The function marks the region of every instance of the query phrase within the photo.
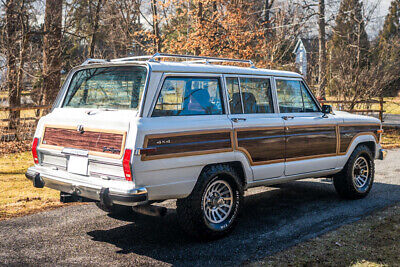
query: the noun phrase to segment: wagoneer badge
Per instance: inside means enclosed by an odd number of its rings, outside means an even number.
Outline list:
[[[120,153],[120,150],[118,149],[116,149],[112,147],[108,147],[104,146],[103,148],[103,152],[110,152],[114,154],[119,153]]]

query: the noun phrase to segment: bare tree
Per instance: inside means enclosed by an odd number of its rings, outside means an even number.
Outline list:
[[[318,24],[319,30],[319,59],[318,82],[319,83],[318,90],[318,97],[325,99],[326,95],[325,96],[326,76],[326,43],[325,36],[326,32],[325,27],[326,27],[325,18],[325,0],[319,0]]]
[[[154,45],[156,52],[160,52],[161,48],[161,42],[160,38],[159,25],[158,20],[159,22],[157,6],[156,0],[151,0],[151,4],[153,23],[153,27],[154,41]]]
[[[5,5],[6,9],[6,34],[7,56],[7,85],[9,105],[11,109],[20,106],[20,93],[18,89],[18,83],[17,56],[20,52],[18,41],[19,37],[19,32],[21,29],[21,24],[19,24],[19,18],[18,13],[19,9],[19,5],[21,5],[21,1],[15,0],[8,0]],[[9,111],[9,128],[16,128],[18,120],[20,115],[19,111]]]
[[[62,9],[63,0],[46,0],[45,15],[43,47],[43,87],[42,91],[44,94],[44,103],[48,105],[52,104],[56,97],[58,92],[61,80],[61,45]]]

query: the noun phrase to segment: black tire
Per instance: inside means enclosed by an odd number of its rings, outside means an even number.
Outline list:
[[[102,210],[106,212],[110,215],[119,216],[126,216],[132,214],[133,214],[133,212],[132,207],[128,206],[118,205],[119,204],[114,204],[110,207],[108,207],[104,205],[100,202],[95,202],[96,206]]]
[[[189,235],[198,239],[207,240],[212,240],[220,238],[230,233],[234,228],[238,222],[238,218],[243,200],[243,187],[238,175],[232,166],[223,164],[212,165],[205,168],[200,175],[196,184],[191,194],[186,198],[177,200],[177,209],[178,221],[183,230]],[[224,190],[218,198],[216,189]],[[217,216],[223,215],[223,218]],[[215,221],[212,221],[213,216]],[[222,220],[221,222],[216,220]],[[211,195],[212,201],[210,200]]]
[[[372,153],[368,146],[364,145],[358,145],[351,155],[342,171],[334,176],[333,179],[334,185],[337,192],[342,198],[349,199],[360,199],[366,197],[370,191],[372,187],[374,179],[375,168],[374,163],[374,158]],[[361,173],[363,173],[361,180],[356,178],[361,176]],[[367,167],[363,168],[360,168],[361,165]],[[366,174],[365,169],[369,172]]]

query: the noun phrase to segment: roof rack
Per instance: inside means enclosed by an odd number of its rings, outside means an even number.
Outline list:
[[[104,63],[109,62],[109,60],[101,59],[93,59],[89,58],[85,60],[81,65],[87,65],[97,63]]]
[[[196,63],[201,63],[224,62],[229,62],[242,63],[249,64],[252,68],[256,68],[255,67],[254,63],[250,60],[233,59],[229,58],[208,57],[204,56],[186,55],[173,54],[163,53],[155,53],[154,55],[138,56],[128,57],[115,59],[111,60],[112,62],[129,61],[137,61],[146,60],[152,62],[156,61],[156,59],[161,58],[170,58],[191,59],[195,59],[187,62]]]

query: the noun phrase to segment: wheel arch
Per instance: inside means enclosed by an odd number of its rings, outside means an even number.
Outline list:
[[[246,172],[242,163],[243,162],[237,161],[230,161],[228,162],[223,162],[208,164],[203,167],[198,178],[201,176],[201,172],[202,173],[208,168],[212,166],[219,165],[227,165],[232,167],[238,175],[238,177],[240,181],[243,188],[243,189],[246,188],[247,182],[247,177]]]
[[[349,147],[346,153],[339,158],[338,167],[340,166],[343,168],[349,159],[354,150],[361,145],[365,145],[370,149],[373,156],[373,160],[375,158],[377,142],[375,138],[372,134],[365,134],[359,136],[355,138],[349,146]]]

